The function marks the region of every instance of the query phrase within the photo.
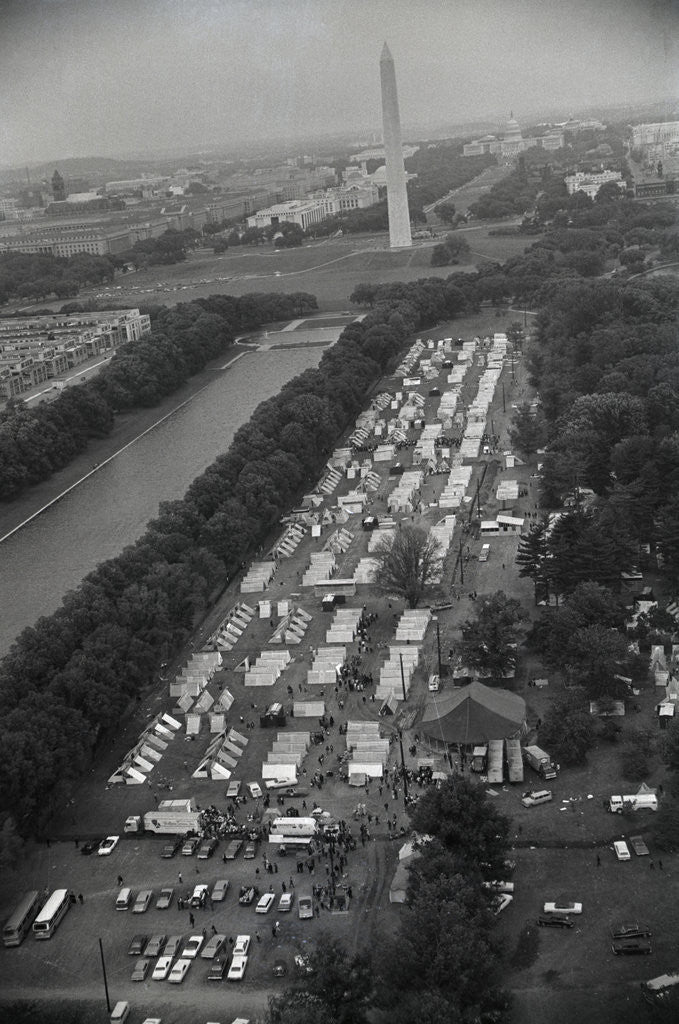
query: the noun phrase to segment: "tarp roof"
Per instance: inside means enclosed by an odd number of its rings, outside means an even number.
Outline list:
[[[521,728],[526,716],[525,701],[519,696],[506,690],[489,687],[475,680],[470,685],[430,695],[420,726],[422,732],[439,742],[471,744],[514,735]]]

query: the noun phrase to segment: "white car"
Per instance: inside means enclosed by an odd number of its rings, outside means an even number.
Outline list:
[[[228,784],[226,794],[227,799],[232,799],[236,798],[239,794],[241,782],[237,780],[231,780]]]
[[[112,835],[114,836],[109,836],[102,840],[98,848],[97,852],[99,856],[106,856],[110,855],[117,845],[121,836],[117,835]]]
[[[210,938],[201,951],[200,956],[206,959],[214,959],[220,952],[225,943],[227,938],[225,934],[217,933]]]
[[[285,892],[280,897],[278,905],[278,911],[286,912],[291,910],[294,899],[294,892]]]
[[[543,913],[572,914],[582,914],[582,903],[576,902],[546,902],[543,907]]]
[[[630,850],[625,841],[620,840],[613,843],[613,847],[616,857],[619,861],[627,861],[631,859]]]
[[[203,934],[190,936],[185,944],[181,954],[181,959],[193,959],[197,957],[202,947],[204,940]]]
[[[175,984],[182,983],[191,965],[191,960],[183,958],[176,961],[169,974],[168,981]]]
[[[256,782],[250,782],[246,784],[251,797],[255,799],[261,798],[263,794],[260,785]]]
[[[270,892],[261,896],[256,907],[256,913],[266,914],[270,911],[275,901],[275,894]]]
[[[233,956],[246,956],[248,952],[250,943],[250,935],[238,935],[233,948]]]
[[[238,956],[234,955],[227,976],[227,980],[241,980],[244,976],[248,960],[248,956]]]
[[[163,955],[157,961],[151,976],[153,980],[165,980],[170,972],[172,966],[173,956]]]

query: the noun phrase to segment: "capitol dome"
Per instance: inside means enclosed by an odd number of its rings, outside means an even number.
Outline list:
[[[507,123],[504,139],[507,141],[520,140],[522,137],[521,129],[517,121],[511,115]]]

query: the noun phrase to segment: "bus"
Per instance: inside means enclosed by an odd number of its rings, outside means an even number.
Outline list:
[[[8,947],[19,946],[30,929],[34,919],[42,904],[41,894],[34,890],[25,893],[21,900],[4,926],[3,931],[3,944]]]
[[[69,889],[58,889],[53,892],[38,915],[33,924],[33,931],[36,939],[50,939],[72,903]]]

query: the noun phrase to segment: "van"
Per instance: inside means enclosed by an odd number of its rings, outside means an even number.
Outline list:
[[[490,544],[488,543],[483,544],[480,552],[477,559],[481,562],[484,562],[488,560],[490,552]]]
[[[553,798],[551,790],[542,790],[540,791],[528,791],[524,793],[521,802],[524,807],[530,807],[552,801]]]
[[[430,674],[428,682],[428,690],[431,692],[438,692],[440,688],[440,678],[438,674]]]
[[[116,899],[116,910],[127,911],[132,901],[132,888],[126,887],[121,889]]]
[[[130,1014],[130,1007],[128,1001],[118,1001],[111,1012],[110,1019],[111,1024],[123,1024],[127,1021]]]

